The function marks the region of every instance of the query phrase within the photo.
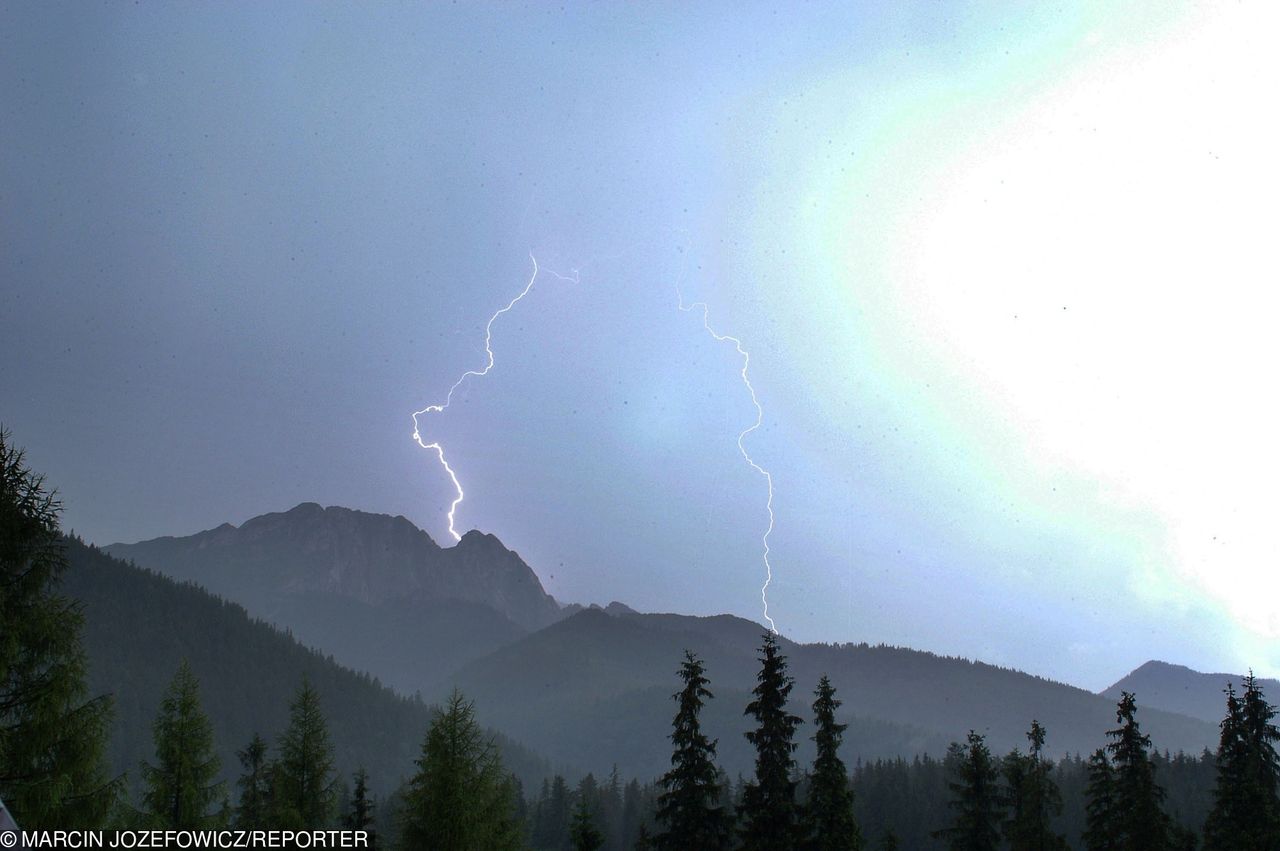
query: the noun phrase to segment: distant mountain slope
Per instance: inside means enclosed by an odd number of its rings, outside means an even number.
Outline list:
[[[455,668],[562,616],[560,606],[543,589],[535,573],[493,536],[472,531],[453,547],[443,548],[406,519],[305,503],[289,511],[258,516],[237,527],[228,524],[184,538],[165,537],[130,545],[113,544],[105,551],[168,576],[194,582],[247,608],[252,614],[293,631],[304,643],[324,649],[344,664],[373,673],[406,694],[430,691]]]
[[[1203,673],[1184,666],[1153,660],[1147,662],[1101,693],[1110,699],[1118,700],[1122,691],[1133,692],[1141,703],[1203,720],[1216,726],[1226,714],[1226,701],[1224,690],[1229,681],[1235,686],[1237,693],[1241,691],[1242,676],[1237,674]],[[1272,679],[1259,679],[1261,687],[1270,702],[1280,703],[1280,681]]]
[[[165,538],[110,550],[163,572],[198,582],[247,606],[252,613],[289,627],[300,639],[409,693],[439,698],[455,683],[476,700],[482,719],[572,770],[607,772],[615,760],[624,773],[651,777],[665,770],[675,674],[685,647],[705,658],[716,699],[707,709],[707,727],[720,738],[722,763],[733,773],[751,770],[742,711],[755,682],[761,626],[741,618],[638,613],[619,602],[606,608],[558,607],[526,564],[493,537],[469,532],[455,548],[441,548],[405,519],[305,504],[294,509],[181,539]],[[1114,701],[1073,687],[985,664],[898,648],[844,645],[801,645],[782,640],[798,685],[793,695],[795,711],[806,717],[819,675],[830,674],[854,723],[846,739],[849,758],[940,753],[971,728],[986,733],[993,748],[1003,751],[1026,744],[1024,734],[1034,717],[1048,728],[1050,753],[1089,752],[1106,742],[1105,731],[1114,725]],[[1141,723],[1161,749],[1197,751],[1217,741],[1214,724],[1158,710],[1140,694]],[[804,758],[811,746],[804,731],[800,754]]]
[[[89,655],[89,684],[93,693],[110,692],[115,698],[116,715],[108,752],[116,771],[128,771],[136,782],[138,761],[154,758],[151,728],[163,691],[184,657],[200,679],[203,706],[210,717],[224,777],[234,778],[240,770],[235,754],[257,731],[272,742],[287,725],[289,701],[305,676],[319,691],[335,748],[337,765],[347,778],[357,766],[367,766],[375,789],[386,792],[411,773],[430,719],[430,708],[420,701],[400,697],[368,676],[342,667],[267,624],[251,619],[241,606],[225,602],[190,584],[182,584],[128,564],[72,539],[66,547],[70,563],[60,591],[81,603],[86,620],[84,643]],[[545,776],[547,762],[506,739],[502,746],[509,766],[528,784]]]
[[[588,609],[466,665],[455,678],[457,685],[476,698],[482,719],[520,740],[533,743],[553,760],[601,772],[615,760],[627,771],[650,777],[665,770],[669,756],[666,739],[674,707],[670,697],[679,685],[674,674],[686,647],[705,659],[715,698],[708,706],[703,726],[720,740],[720,761],[731,774],[750,771],[752,755],[742,734],[749,726],[742,714],[758,669],[756,655],[763,628],[742,618],[638,614],[620,609]],[[925,751],[940,755],[949,741],[960,739],[971,728],[987,734],[994,750],[1026,745],[1024,733],[1034,717],[1048,728],[1050,753],[1089,752],[1105,743],[1105,731],[1114,726],[1114,702],[1092,693],[1011,670],[906,649],[860,645],[801,645],[782,639],[796,683],[792,709],[807,719],[818,676],[827,672],[845,703],[842,711],[850,723],[845,758],[910,755]],[[1197,751],[1215,741],[1215,728],[1201,721],[1140,706],[1140,722],[1161,749]],[[799,757],[807,760],[811,751],[806,723]]]

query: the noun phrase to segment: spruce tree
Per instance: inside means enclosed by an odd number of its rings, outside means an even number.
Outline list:
[[[1051,831],[1050,821],[1062,812],[1061,794],[1051,776],[1052,765],[1043,758],[1042,752],[1045,740],[1045,729],[1034,719],[1027,735],[1030,745],[1030,752],[1024,756],[1015,749],[1003,762],[1007,794],[1006,802],[1010,811],[1002,829],[1012,851],[1057,851],[1068,847],[1065,838]]]
[[[1001,803],[998,769],[982,735],[970,730],[966,746],[953,745],[948,761],[956,779],[947,783],[952,795],[949,805],[955,811],[954,822],[934,835],[947,840],[947,846],[954,851],[993,851],[1000,845]]]
[[[304,681],[290,706],[290,723],[280,740],[278,757],[273,773],[274,819],[277,826],[316,829],[329,826],[336,802],[337,779],[334,769],[333,750],[318,694],[308,681]]]
[[[1246,786],[1249,805],[1256,815],[1256,828],[1248,840],[1255,847],[1280,848],[1280,758],[1277,754],[1276,743],[1280,738],[1280,733],[1273,721],[1277,714],[1275,706],[1267,702],[1257,680],[1251,671],[1246,679],[1243,697],[1245,734],[1248,745],[1249,758],[1246,767]]]
[[[1120,848],[1115,827],[1117,818],[1115,780],[1114,772],[1105,750],[1100,748],[1087,761],[1086,814],[1086,829],[1082,838],[1087,851],[1116,851]]]
[[[353,775],[354,787],[350,808],[343,819],[344,827],[354,830],[367,830],[367,847],[371,849],[377,849],[376,834],[372,827],[374,820],[374,805],[369,796],[368,787],[368,771],[361,766]]]
[[[685,686],[672,696],[678,703],[678,710],[673,720],[671,769],[659,780],[663,790],[658,800],[657,818],[664,830],[651,840],[659,849],[705,848],[710,849],[728,847],[731,825],[727,811],[720,803],[723,792],[714,761],[717,743],[702,734],[699,718],[704,702],[713,698],[703,664],[691,651],[686,651],[685,658],[678,673]]]
[[[806,846],[814,851],[856,851],[862,847],[861,834],[853,812],[853,798],[848,772],[838,753],[846,725],[835,722],[835,711],[843,703],[835,697],[835,690],[827,676],[822,675],[815,693],[816,699],[812,707],[814,713],[816,753],[805,811],[805,828],[808,833]]]
[[[482,731],[474,716],[474,706],[455,689],[443,710],[438,710],[424,739],[421,756],[416,762],[418,770],[409,783],[401,816],[401,847],[407,850],[429,848],[441,851],[482,851],[520,848],[523,844],[522,827],[515,819],[514,783],[504,769],[494,741]]]
[[[755,718],[757,727],[744,735],[756,748],[755,779],[746,785],[739,814],[741,819],[740,837],[744,851],[774,851],[796,847],[800,839],[794,772],[795,729],[803,720],[787,712],[786,703],[795,681],[787,675],[786,657],[780,654],[776,635],[766,630],[761,649],[761,667],[753,693],[755,697],[743,713]]]
[[[1155,768],[1149,756],[1150,737],[1142,734],[1136,719],[1136,702],[1132,693],[1123,692],[1117,707],[1118,728],[1107,733],[1112,740],[1107,746],[1114,772],[1114,817],[1112,823],[1119,849],[1123,851],[1157,851],[1169,846],[1171,838],[1171,822],[1162,807],[1165,793],[1155,780]]]
[[[1024,795],[1026,791],[1027,780],[1030,773],[1030,756],[1023,753],[1016,747],[1000,760],[999,767],[1003,780],[1002,805],[1008,812],[1002,827],[1004,837],[1012,843],[1012,836],[1017,830],[1017,824],[1025,819]]]
[[[1226,689],[1226,714],[1220,725],[1220,741],[1215,760],[1216,776],[1213,807],[1206,821],[1205,830],[1205,851],[1226,851],[1241,847],[1246,813],[1244,809],[1244,768],[1247,757],[1242,705],[1235,692],[1234,685],[1228,681]]]
[[[1232,849],[1255,851],[1280,848],[1280,772],[1275,745],[1280,733],[1272,722],[1277,711],[1266,700],[1254,676],[1251,672],[1244,682],[1244,694],[1238,699],[1231,684],[1227,688],[1227,714],[1221,725],[1221,739],[1216,761],[1217,772],[1213,808],[1206,822],[1205,845],[1207,850]]]
[[[164,695],[153,729],[157,764],[143,764],[142,773],[146,788],[143,803],[150,821],[158,827],[180,830],[196,830],[220,825],[219,813],[211,811],[224,796],[225,785],[217,780],[221,765],[214,751],[211,722],[200,706],[198,681],[185,658]]]
[[[570,829],[570,839],[574,851],[598,851],[604,844],[604,836],[594,823],[587,794],[579,794]]]
[[[259,829],[268,827],[268,816],[271,811],[272,767],[268,761],[268,745],[256,732],[246,748],[236,752],[241,765],[241,774],[237,782],[240,793],[235,819],[237,827],[245,829]]]
[[[44,486],[43,478],[26,468],[23,452],[12,445],[8,432],[0,428],[0,798],[22,828],[100,828],[115,804],[120,782],[107,778],[104,755],[112,711],[108,697],[87,698],[87,661],[80,639],[84,619],[77,605],[58,594],[59,581],[67,566],[58,520],[61,504]]]

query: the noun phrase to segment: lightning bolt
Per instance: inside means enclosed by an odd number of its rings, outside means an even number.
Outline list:
[[[461,535],[455,530],[455,517],[457,509],[465,497],[464,490],[456,473],[447,460],[443,446],[438,440],[430,443],[423,442],[418,418],[428,414],[441,414],[451,405],[454,394],[467,379],[473,377],[479,378],[488,374],[495,365],[495,357],[491,346],[493,325],[498,318],[511,310],[530,293],[539,275],[539,264],[531,251],[529,256],[533,266],[532,274],[523,290],[489,318],[485,328],[485,348],[487,362],[483,369],[465,371],[451,386],[443,402],[415,411],[412,416],[414,428],[412,437],[422,448],[435,451],[442,467],[452,482],[456,494],[448,511],[448,531],[456,541],[461,541]],[[546,271],[557,279],[577,284],[579,280],[578,270],[574,269],[571,275],[563,275],[552,270]]]
[[[710,326],[708,305],[703,301],[685,305],[681,288],[677,282],[678,309],[683,312],[701,311],[703,329],[717,342],[732,344],[742,360],[741,379],[747,389],[756,412],[755,420],[738,434],[736,443],[741,455],[750,467],[764,478],[767,488],[768,524],[761,538],[762,558],[767,576],[760,590],[764,617],[773,633],[777,634],[776,624],[770,615],[767,593],[772,581],[769,538],[774,528],[775,518],[773,507],[774,493],[772,474],[754,460],[745,446],[745,439],[763,425],[763,410],[749,376],[750,355],[738,337],[718,333]],[[425,415],[442,413],[450,407],[455,393],[468,378],[485,376],[494,368],[495,358],[492,348],[492,328],[497,319],[511,310],[531,292],[540,274],[537,258],[530,252],[533,271],[523,290],[490,317],[485,327],[485,350],[487,361],[482,369],[465,371],[451,386],[443,402],[426,407],[413,413],[413,438],[421,447],[435,452],[440,464],[452,482],[456,493],[448,512],[448,531],[457,542],[462,538],[455,528],[456,510],[466,497],[457,473],[448,462],[443,446],[438,440],[428,443],[422,438],[419,418]],[[548,273],[557,279],[575,284],[579,284],[579,270],[573,269],[570,276],[547,269]]]
[[[747,450],[744,442],[747,437],[761,427],[763,419],[763,410],[748,374],[750,355],[739,338],[716,332],[709,323],[709,307],[704,301],[686,305],[679,285],[677,285],[678,307],[683,313],[701,309],[703,329],[717,342],[732,344],[742,359],[741,379],[748,391],[756,412],[755,421],[738,434],[737,443],[740,453],[749,466],[764,478],[767,486],[767,500],[768,524],[761,538],[763,563],[766,571],[766,578],[760,590],[764,616],[774,634],[779,633],[769,613],[767,592],[772,580],[769,539],[774,527],[775,520],[773,508],[774,492],[772,474],[755,461]]]

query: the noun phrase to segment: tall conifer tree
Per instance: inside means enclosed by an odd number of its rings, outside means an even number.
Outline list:
[[[795,681],[787,674],[786,657],[780,653],[776,635],[765,631],[760,658],[761,666],[753,699],[744,712],[756,719],[756,728],[744,734],[756,748],[755,779],[746,785],[740,810],[741,821],[740,834],[744,851],[774,851],[796,847],[800,839],[794,770],[795,730],[803,720],[787,712],[786,703]]]
[[[1255,832],[1247,839],[1255,847],[1280,848],[1280,758],[1277,754],[1276,744],[1280,737],[1280,731],[1273,722],[1277,713],[1276,708],[1267,702],[1255,676],[1251,671],[1244,683],[1243,704],[1244,725],[1249,754],[1246,771],[1248,805],[1257,815]]]
[[[362,767],[353,774],[354,788],[349,810],[343,820],[344,827],[354,830],[365,830],[367,834],[367,848],[376,849],[377,845],[376,833],[372,829],[374,818],[374,805],[369,796],[368,783],[368,771]]]
[[[1116,815],[1116,796],[1114,772],[1105,750],[1100,748],[1092,754],[1087,763],[1086,810],[1086,828],[1082,838],[1087,851],[1118,851],[1119,845],[1115,827]]]
[[[428,848],[440,851],[499,851],[522,848],[524,839],[522,827],[515,819],[515,784],[504,769],[493,738],[486,735],[475,720],[473,704],[455,689],[443,710],[437,711],[425,738],[415,774],[406,792],[402,817],[400,844],[405,851]]]
[[[1042,753],[1046,735],[1045,729],[1034,719],[1027,735],[1030,745],[1029,754],[1023,755],[1016,750],[1005,758],[1002,766],[1006,782],[1009,816],[1004,825],[1004,834],[1009,843],[1011,851],[1057,851],[1068,847],[1064,837],[1052,832],[1050,825],[1052,819],[1062,812],[1061,794],[1051,775],[1052,765],[1044,759]]]
[[[1226,697],[1226,714],[1220,725],[1220,741],[1215,760],[1216,772],[1213,807],[1206,821],[1205,830],[1205,851],[1229,851],[1240,847],[1246,814],[1244,810],[1244,775],[1247,749],[1242,705],[1235,692],[1234,685],[1229,682],[1224,690]]]
[[[181,830],[194,830],[217,826],[221,821],[219,814],[210,810],[224,798],[225,786],[216,780],[221,766],[214,750],[211,722],[200,706],[198,682],[187,661],[183,660],[162,701],[161,708],[154,725],[156,765],[143,764],[142,771],[146,787],[144,805],[151,820],[160,827]]]
[[[1000,845],[1001,795],[998,785],[999,772],[983,736],[970,730],[966,746],[954,745],[948,761],[956,779],[947,783],[952,795],[950,805],[955,812],[953,823],[935,834],[946,840],[948,848],[954,851],[995,851]]]
[[[597,827],[594,821],[587,795],[579,794],[570,829],[570,838],[573,851],[598,851],[604,844],[604,836]]]
[[[268,827],[272,789],[271,765],[268,760],[268,745],[256,732],[248,745],[237,753],[241,766],[241,774],[237,782],[240,793],[236,814],[236,826],[245,829],[258,829]]]
[[[43,478],[26,468],[23,452],[12,445],[8,432],[0,428],[0,798],[23,828],[101,828],[115,802],[120,783],[107,778],[104,757],[112,707],[108,697],[87,698],[87,660],[81,644],[83,617],[77,605],[57,593],[67,563],[58,522],[60,503],[44,486]]]
[[[1258,851],[1280,848],[1280,801],[1277,797],[1280,774],[1275,743],[1280,734],[1273,723],[1276,711],[1265,699],[1252,672],[1244,682],[1244,693],[1238,699],[1230,683],[1225,691],[1227,698],[1227,715],[1221,723],[1221,738],[1216,760],[1217,775],[1214,793],[1214,805],[1205,826],[1205,846],[1208,851]]]
[[[712,849],[728,847],[732,825],[725,807],[720,803],[724,792],[714,760],[717,743],[703,734],[700,725],[700,714],[705,701],[713,698],[703,664],[692,652],[686,650],[685,659],[678,673],[685,686],[672,696],[678,703],[678,710],[673,720],[671,769],[659,780],[663,790],[658,800],[657,819],[664,829],[651,841],[659,849],[707,848]]]
[[[805,811],[805,828],[808,833],[806,846],[813,851],[856,851],[862,847],[861,835],[853,811],[853,798],[848,772],[838,752],[847,725],[836,723],[835,713],[842,702],[835,697],[835,690],[827,676],[822,675],[815,693],[816,699],[812,706],[814,714],[816,753]]]
[[[334,768],[333,750],[318,694],[305,679],[290,707],[290,723],[280,740],[278,757],[273,771],[274,787],[275,819],[282,826],[316,829],[328,826],[333,818],[337,795],[337,778]]]
[[[1136,703],[1133,693],[1123,692],[1117,707],[1117,720],[1119,727],[1106,733],[1112,740],[1107,746],[1114,773],[1114,817],[1111,825],[1121,851],[1160,851],[1170,845],[1172,824],[1163,809],[1164,791],[1156,781],[1154,765],[1149,757],[1150,737],[1141,733],[1136,717]]]

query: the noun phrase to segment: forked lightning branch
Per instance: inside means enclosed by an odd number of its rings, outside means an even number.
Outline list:
[[[466,495],[457,474],[448,461],[443,447],[437,439],[427,444],[422,438],[419,418],[425,415],[443,413],[451,405],[455,393],[468,378],[486,376],[494,366],[495,358],[491,346],[493,325],[498,318],[512,309],[529,294],[538,278],[540,270],[536,258],[530,253],[533,270],[530,278],[524,289],[505,306],[491,316],[485,326],[485,351],[488,362],[481,370],[467,370],[453,383],[442,403],[431,405],[413,413],[413,439],[423,448],[436,452],[441,465],[453,484],[455,495],[447,514],[448,530],[456,542],[462,539],[455,527],[456,512]],[[567,276],[548,270],[549,274],[561,280],[578,283],[578,275],[576,270]]]
[[[465,498],[465,492],[457,473],[450,464],[443,446],[437,438],[427,442],[422,435],[423,418],[433,414],[441,414],[448,410],[458,389],[471,377],[482,378],[494,368],[495,356],[492,347],[493,326],[499,317],[510,311],[531,292],[541,272],[535,256],[530,253],[533,271],[523,290],[490,317],[485,326],[484,346],[486,362],[482,369],[466,371],[453,383],[442,402],[428,406],[413,413],[413,439],[423,448],[435,452],[440,465],[452,483],[455,494],[447,513],[448,531],[457,542],[462,539],[455,526],[457,510]],[[738,434],[736,443],[740,453],[749,466],[765,480],[767,491],[766,508],[769,520],[761,538],[763,564],[765,569],[765,579],[760,591],[764,617],[773,633],[777,632],[775,623],[769,613],[767,593],[773,577],[769,541],[775,522],[773,507],[774,492],[772,474],[753,459],[743,441],[763,425],[763,410],[749,376],[750,355],[739,338],[716,332],[709,323],[707,304],[702,302],[686,305],[677,285],[678,305],[681,312],[701,311],[703,329],[717,342],[732,344],[742,360],[741,379],[749,394],[756,413],[755,420]],[[570,276],[547,270],[549,274],[560,280],[578,284],[579,276],[575,269]]]

